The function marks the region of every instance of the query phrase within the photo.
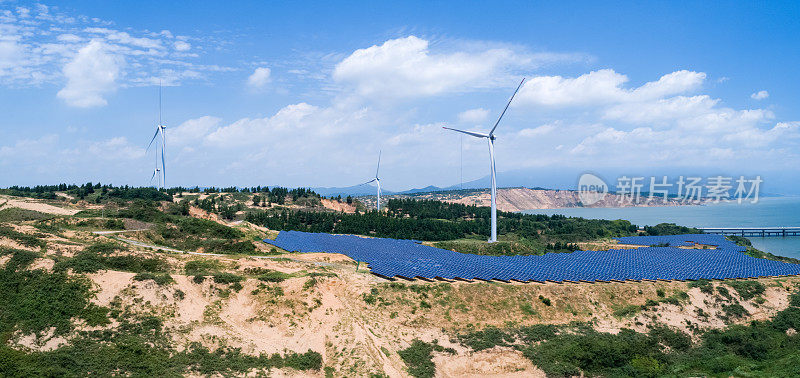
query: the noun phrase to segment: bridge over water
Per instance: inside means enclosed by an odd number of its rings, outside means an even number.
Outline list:
[[[705,228],[698,228],[704,232],[703,233],[725,235],[734,235],[746,237],[758,237],[777,236],[781,237],[792,236],[800,236],[800,227],[715,227],[707,227]]]

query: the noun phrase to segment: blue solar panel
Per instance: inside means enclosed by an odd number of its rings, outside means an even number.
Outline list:
[[[539,282],[635,280],[680,280],[745,278],[800,274],[800,265],[755,258],[742,253],[746,249],[731,242],[720,235],[702,234],[622,237],[617,239],[623,244],[644,246],[640,248],[602,251],[576,251],[572,253],[550,253],[540,256],[486,256],[461,253],[422,245],[417,241],[290,231],[282,231],[275,240],[263,240],[287,251],[340,253],[367,264],[373,273],[386,277],[502,280],[535,281]],[[715,249],[686,249],[679,246],[708,245]]]

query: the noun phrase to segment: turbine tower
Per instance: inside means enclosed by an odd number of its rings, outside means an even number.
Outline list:
[[[379,175],[380,162],[381,158],[381,151],[379,151],[379,155],[376,172],[375,178],[369,181],[364,183],[365,184],[369,184],[373,182],[376,182],[377,186],[377,211],[380,212],[380,205],[381,187]]]
[[[489,243],[497,242],[497,232],[496,187],[496,174],[494,152],[494,140],[496,139],[494,132],[511,103],[524,82],[526,78],[523,78],[508,102],[500,116],[488,134],[461,130],[445,127],[443,128],[480,138],[485,138],[488,140],[488,144],[490,160],[490,169],[491,185],[490,189],[491,201],[491,235]]]
[[[157,127],[155,133],[148,146],[148,152],[154,141],[156,142],[156,168],[154,172],[154,177],[158,176],[159,188],[166,189],[165,158],[164,154],[165,146],[165,132],[166,126],[162,124],[161,113],[161,82],[159,85],[159,117]],[[160,145],[160,154],[161,166],[159,169],[159,143]],[[160,143],[156,140],[160,136]]]

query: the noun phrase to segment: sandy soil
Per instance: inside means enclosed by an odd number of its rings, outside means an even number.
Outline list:
[[[322,199],[322,205],[326,208],[334,210],[338,212],[342,212],[350,214],[355,212],[356,208],[354,205],[349,205],[345,202],[341,202],[333,200],[327,199]]]
[[[70,209],[54,206],[43,202],[39,200],[26,198],[27,199],[22,199],[14,197],[4,196],[0,196],[0,200],[5,200],[6,202],[3,207],[13,207],[36,211],[49,214],[60,215],[74,215],[81,210],[76,209]]]
[[[545,377],[544,372],[534,367],[529,360],[524,357],[521,352],[509,348],[495,347],[495,348],[478,352],[454,356],[444,353],[437,353],[433,360],[437,368],[437,377],[518,377]]]

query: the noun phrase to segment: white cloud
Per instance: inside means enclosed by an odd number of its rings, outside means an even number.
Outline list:
[[[251,88],[259,89],[264,87],[270,82],[271,76],[271,70],[266,67],[257,67],[254,71],[248,78],[247,83]]]
[[[459,122],[464,123],[479,123],[484,121],[488,118],[489,110],[481,108],[477,108],[464,111],[458,114],[458,118]]]
[[[113,160],[129,161],[141,158],[145,156],[145,148],[131,145],[125,137],[115,137],[107,140],[91,143],[84,151],[80,152],[84,157],[95,156],[102,156],[104,161]]]
[[[508,71],[516,67],[527,67],[535,63],[533,57],[518,54],[507,48],[485,48],[479,51],[431,52],[429,41],[413,36],[389,40],[381,44],[357,50],[336,65],[333,74],[334,80],[349,87],[362,96],[395,98],[428,96],[477,88],[497,86],[498,79],[505,81]]]
[[[178,40],[173,43],[174,50],[178,51],[183,52],[187,51],[191,49],[191,45],[187,42],[180,40]]]
[[[706,114],[718,104],[719,100],[713,99],[706,95],[699,95],[690,97],[680,96],[664,99],[659,99],[647,102],[627,103],[612,106],[605,111],[604,118],[615,120],[621,120],[629,122],[650,122],[668,120]]]
[[[188,120],[176,127],[168,129],[166,134],[169,139],[169,144],[179,146],[195,145],[201,142],[203,138],[207,136],[210,132],[218,127],[222,120],[220,118],[207,116],[197,118]]]
[[[118,78],[120,74],[120,67],[124,62],[122,58],[109,51],[108,47],[104,43],[97,40],[93,40],[79,51],[72,61],[66,64],[63,69],[64,76],[68,79],[66,86],[58,92],[57,96],[65,101],[68,105],[82,108],[104,106],[107,102],[104,96],[116,90]]]
[[[623,88],[623,84],[629,81],[628,77],[611,69],[604,69],[585,74],[575,78],[566,78],[559,76],[541,76],[535,77],[526,82],[520,91],[514,105],[562,106],[595,105],[624,102],[644,101],[682,93],[699,88],[706,77],[705,73],[700,73],[686,70],[678,71],[662,76],[659,80],[647,83],[637,88],[629,89]]]
[[[0,158],[7,158],[22,157],[24,158],[45,156],[53,150],[57,144],[59,139],[57,134],[47,134],[36,140],[26,139],[22,139],[17,141],[14,145],[4,146],[0,146]]]
[[[768,91],[764,90],[761,90],[761,91],[751,94],[750,98],[757,100],[761,100],[765,99],[769,97],[769,95]]]
[[[4,40],[0,39],[0,76],[4,76],[5,70],[11,69],[17,66],[24,58],[24,52],[23,47],[15,40]]]
[[[290,131],[302,134],[302,129],[310,125],[308,118],[319,113],[318,107],[303,102],[285,107],[270,117],[255,119],[241,119],[229,125],[220,128],[207,135],[205,139],[206,143],[213,146],[227,148],[245,145],[259,144],[267,140],[272,140],[277,134],[272,133]]]
[[[523,129],[519,131],[518,135],[522,137],[535,137],[545,135],[550,133],[556,130],[556,126],[552,124],[544,124],[546,125],[539,126],[535,128],[529,128]]]
[[[169,85],[180,85],[183,81],[208,79],[209,73],[228,70],[232,68],[198,63],[195,58],[200,58],[200,52],[209,50],[205,46],[213,38],[194,38],[187,36],[174,36],[167,31],[156,33],[128,28],[123,31],[114,29],[113,22],[77,15],[65,14],[58,8],[37,5],[23,11],[0,10],[0,85],[23,87],[37,86],[43,83],[60,85],[65,79],[64,65],[75,58],[90,40],[103,43],[105,52],[127,62],[120,70],[116,79],[119,86],[158,84],[158,74],[162,72],[182,72],[169,77]],[[102,95],[77,100],[76,94],[66,91],[61,94],[75,100],[69,103],[93,104],[100,105],[105,100]],[[190,39],[197,44],[196,48],[188,43]]]

